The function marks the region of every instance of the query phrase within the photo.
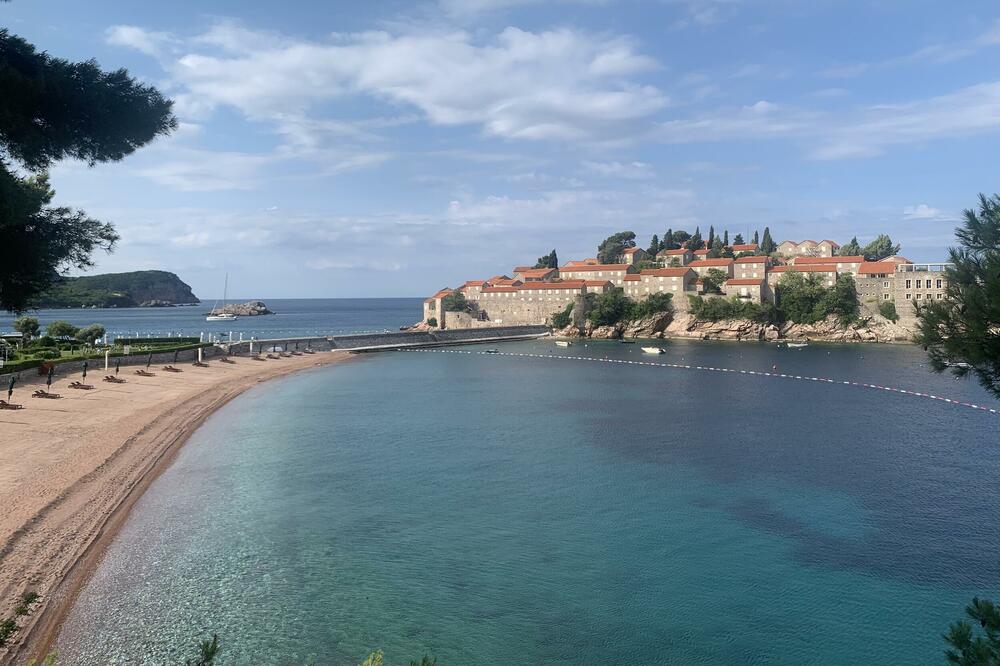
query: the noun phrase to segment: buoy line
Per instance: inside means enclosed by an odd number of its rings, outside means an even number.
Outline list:
[[[933,400],[953,405],[960,406],[991,414],[1000,414],[997,409],[923,392],[875,384],[802,375],[763,371],[745,370],[721,367],[642,361],[548,354],[513,352],[493,352],[450,349],[428,349],[400,349],[399,351],[411,352],[460,354],[570,360],[616,364],[715,372],[817,382],[883,391]]]

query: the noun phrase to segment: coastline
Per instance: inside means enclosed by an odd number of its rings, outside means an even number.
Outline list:
[[[0,412],[0,441],[23,450],[0,461],[0,498],[10,510],[0,520],[0,617],[9,617],[17,597],[26,590],[36,591],[41,598],[0,657],[0,665],[20,663],[50,652],[68,610],[142,494],[169,465],[193,432],[210,416],[233,399],[261,382],[348,360],[348,352],[326,352],[258,363],[241,356],[232,366],[213,362],[208,369],[185,366],[182,374],[158,372],[156,378],[130,377],[125,385],[95,383],[95,391],[66,390],[62,381],[52,389],[64,396],[62,400],[20,400],[27,409]]]

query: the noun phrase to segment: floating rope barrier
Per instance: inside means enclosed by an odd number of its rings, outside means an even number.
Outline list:
[[[714,372],[816,382],[869,389],[928,399],[992,414],[1000,414],[997,409],[923,392],[861,382],[802,375],[763,371],[747,370],[710,366],[601,358],[582,356],[512,352],[495,352],[448,349],[399,349],[406,352],[441,353],[532,358],[557,359],[664,368]]]

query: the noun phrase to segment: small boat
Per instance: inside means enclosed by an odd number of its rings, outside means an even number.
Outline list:
[[[666,352],[662,348],[656,347],[643,347],[641,348],[644,353],[655,354],[665,354]]]
[[[573,344],[570,341],[558,340],[554,343],[558,346],[563,347],[569,347]]]
[[[499,354],[501,350],[493,348],[495,349],[488,349],[483,353],[490,354]]]
[[[789,348],[802,348],[808,346],[808,342],[790,342],[785,345]]]
[[[238,319],[236,314],[225,312],[226,302],[228,294],[228,272],[225,279],[223,303],[223,307],[221,311],[217,311],[218,301],[216,301],[215,305],[208,315],[206,317],[206,321],[212,322],[219,321],[234,321]]]
[[[946,367],[970,368],[972,367],[968,362],[962,362],[949,361],[945,362]]]
[[[620,339],[619,342],[621,344],[635,344],[635,341],[633,340]]]

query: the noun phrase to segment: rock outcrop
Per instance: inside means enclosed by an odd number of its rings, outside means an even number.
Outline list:
[[[877,343],[908,342],[912,340],[912,331],[877,315],[862,318],[856,323],[845,326],[832,316],[814,324],[795,324],[790,322],[780,325],[766,324],[744,319],[713,321],[702,320],[688,313],[680,313],[675,315],[663,314],[610,326],[595,327],[588,323],[582,331],[573,325],[554,332],[557,337],[586,337],[607,339],[628,338],[684,338],[709,340],[764,341],[773,341],[785,339],[842,342],[866,342]]]
[[[261,300],[255,300],[240,304],[228,304],[220,308],[215,308],[208,314],[233,314],[239,316],[253,316],[273,314]]]

